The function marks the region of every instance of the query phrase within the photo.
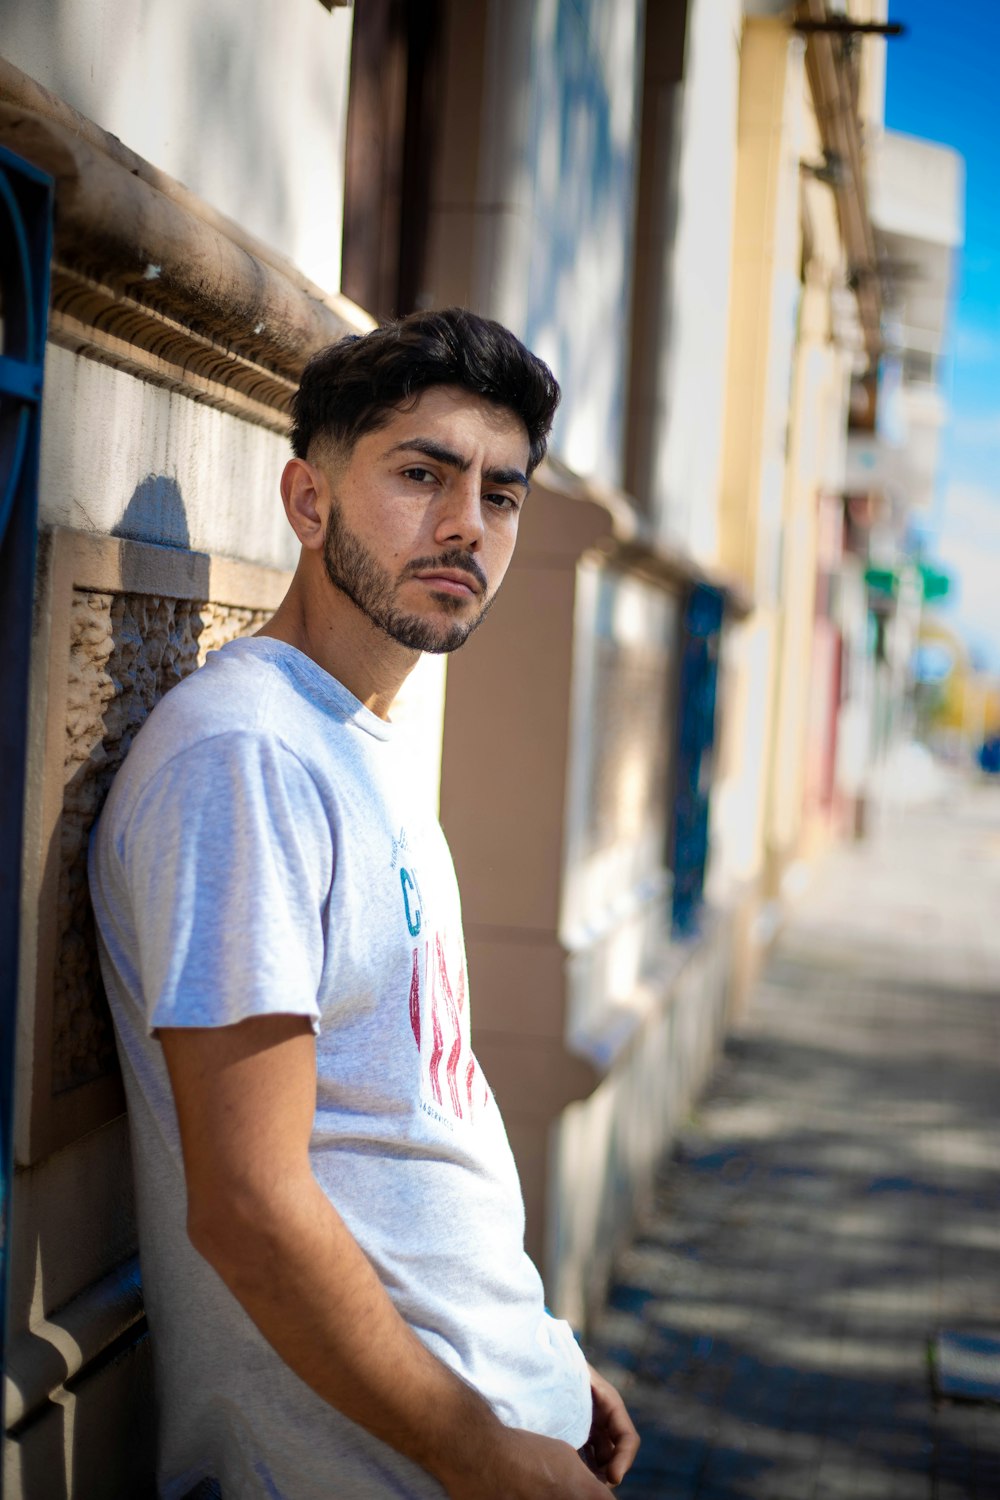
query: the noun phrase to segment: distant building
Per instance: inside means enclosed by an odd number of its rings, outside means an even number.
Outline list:
[[[858,779],[864,766],[884,758],[893,743],[912,729],[912,671],[928,574],[910,554],[910,523],[928,515],[936,493],[940,436],[947,415],[945,350],[957,281],[958,258],[964,238],[964,162],[953,149],[886,130],[875,138],[869,158],[870,195],[885,297],[884,346],[878,382],[855,387],[846,474],[849,518],[858,555],[867,565],[867,599],[873,613],[875,639],[866,743],[858,743],[854,758]]]

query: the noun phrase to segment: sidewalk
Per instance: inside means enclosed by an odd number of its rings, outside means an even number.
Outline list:
[[[899,813],[868,842],[833,854],[794,912],[756,994],[749,1017],[733,1037],[707,1095],[662,1173],[652,1210],[618,1268],[618,1279],[591,1341],[591,1358],[621,1387],[644,1437],[639,1461],[620,1492],[626,1500],[992,1500],[1000,1496],[1000,1406],[935,1399],[928,1346],[942,1328],[1000,1334],[1000,787],[961,789],[948,805]]]

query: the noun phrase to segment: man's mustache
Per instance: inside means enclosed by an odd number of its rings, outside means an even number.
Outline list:
[[[456,569],[467,573],[475,579],[484,593],[488,585],[485,573],[474,556],[470,552],[460,549],[453,549],[434,557],[419,558],[410,562],[403,571],[402,579],[420,572],[432,571],[437,568]]]

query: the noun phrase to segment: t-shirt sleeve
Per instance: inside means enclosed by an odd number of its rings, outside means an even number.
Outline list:
[[[297,758],[280,741],[244,732],[222,734],[172,758],[146,787],[129,820],[123,851],[125,874],[136,919],[143,1000],[148,1028],[223,1026],[257,1015],[289,1013],[309,1016],[318,1031],[318,994],[324,959],[324,912],[328,902],[335,858],[332,831],[315,783]]]

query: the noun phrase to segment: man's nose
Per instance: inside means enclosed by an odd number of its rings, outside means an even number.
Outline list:
[[[481,544],[483,537],[483,521],[481,487],[478,477],[463,476],[460,482],[449,486],[443,495],[435,529],[435,539],[440,545],[459,546],[474,552]]]

